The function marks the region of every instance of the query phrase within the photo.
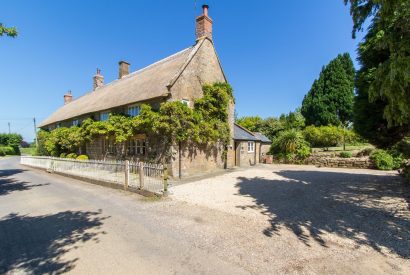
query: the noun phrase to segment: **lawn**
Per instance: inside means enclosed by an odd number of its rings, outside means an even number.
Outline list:
[[[30,147],[26,148],[20,148],[21,155],[35,155],[36,149],[35,147]]]

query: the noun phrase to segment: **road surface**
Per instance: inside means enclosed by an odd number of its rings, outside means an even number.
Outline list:
[[[236,274],[247,273],[243,268],[221,259],[210,252],[200,248],[187,240],[168,222],[170,218],[166,212],[162,212],[157,202],[151,202],[138,195],[93,185],[44,172],[32,171],[18,164],[19,158],[13,157],[0,160],[0,275],[5,272],[42,273],[57,273],[69,271],[79,274],[140,274],[203,273],[207,274],[226,273]]]
[[[154,201],[135,194],[103,187],[20,166],[18,157],[0,159],[0,273],[21,274],[61,273],[86,274],[373,274],[410,274],[410,213],[409,209],[410,189],[397,175],[373,171],[320,169],[306,166],[267,166],[238,171],[175,187],[172,199]]]

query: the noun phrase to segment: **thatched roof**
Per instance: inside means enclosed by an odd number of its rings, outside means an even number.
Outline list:
[[[173,85],[186,66],[201,46],[204,41],[200,41],[194,46],[181,51],[144,68],[134,72],[120,79],[116,80],[82,96],[61,107],[44,121],[40,123],[39,127],[43,127],[55,123],[84,115],[134,103],[156,98],[168,96],[169,92],[169,88]]]

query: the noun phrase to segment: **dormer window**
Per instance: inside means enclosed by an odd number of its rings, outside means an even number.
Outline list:
[[[182,99],[181,102],[182,103],[187,106],[189,106],[189,103],[190,101],[186,99]]]
[[[100,121],[107,121],[109,117],[109,112],[104,112],[100,113]]]
[[[134,117],[139,115],[140,113],[140,107],[139,105],[136,105],[128,107],[128,111],[127,112],[129,116]]]

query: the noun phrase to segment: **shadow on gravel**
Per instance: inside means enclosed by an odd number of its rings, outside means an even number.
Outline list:
[[[37,216],[27,216],[14,213],[4,217],[0,221],[0,274],[11,273],[18,271],[31,274],[57,274],[69,271],[73,269],[78,259],[64,260],[62,258],[64,254],[73,249],[77,249],[76,245],[89,241],[98,241],[97,235],[106,233],[99,230],[103,220],[109,217],[101,217],[101,212],[95,212],[67,211],[51,215]]]
[[[17,174],[22,173],[27,170],[17,169],[8,169],[6,170],[0,170],[0,196],[3,195],[7,195],[15,191],[24,191],[29,190],[34,187],[44,186],[45,185],[49,185],[49,183],[41,184],[30,184],[27,182],[19,181],[12,177],[13,176]]]
[[[281,180],[270,180],[258,177],[252,178],[241,177],[238,184],[239,190],[239,195],[249,196],[254,198],[256,205],[237,206],[244,209],[249,208],[261,209],[262,214],[269,216],[271,225],[263,231],[266,236],[278,235],[281,227],[289,228],[303,243],[309,246],[311,238],[326,248],[326,242],[322,237],[325,231],[353,240],[357,245],[367,245],[380,252],[382,247],[386,248],[403,257],[410,258],[410,213],[409,209],[410,195],[410,186],[404,183],[399,176],[384,176],[330,172],[304,171],[282,171],[275,174],[285,178]]]

